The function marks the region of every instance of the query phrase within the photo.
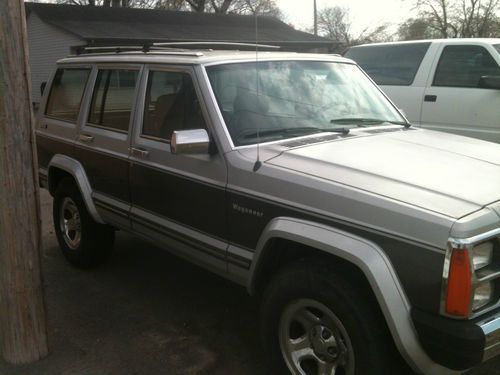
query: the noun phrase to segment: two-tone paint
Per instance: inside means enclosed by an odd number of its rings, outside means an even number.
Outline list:
[[[449,371],[432,360],[422,347],[411,318],[411,308],[439,315],[444,260],[449,237],[467,238],[500,226],[499,217],[489,205],[500,199],[500,192],[494,190],[500,184],[500,152],[489,144],[459,137],[391,126],[381,128],[353,130],[349,136],[333,136],[326,140],[320,136],[300,137],[293,141],[271,142],[257,146],[234,147],[207,79],[205,65],[251,60],[251,54],[237,52],[200,54],[137,54],[79,57],[62,60],[58,66],[89,65],[92,69],[77,124],[63,124],[40,113],[37,134],[40,165],[49,185],[56,183],[50,179],[62,171],[74,177],[94,218],[132,232],[160,244],[176,254],[246,286],[254,294],[273,241],[278,238],[310,247],[352,263],[365,275],[381,307],[398,349],[412,367],[424,373],[445,373]],[[134,102],[135,109],[144,107],[147,74],[151,70],[168,70],[184,72],[192,76],[210,137],[219,152],[207,154],[171,154],[169,143],[141,136],[143,110],[133,110],[127,134],[89,127],[86,120],[97,69],[109,66],[121,67],[120,60],[124,66],[134,66],[140,71]],[[260,59],[319,59],[342,63],[352,63],[337,57],[272,53],[263,53]],[[496,320],[485,322],[491,335],[497,335]],[[257,154],[263,165],[254,172]],[[398,160],[391,158],[397,152],[406,156]],[[61,135],[61,128],[67,129],[67,137]],[[69,170],[60,165],[74,165]],[[465,171],[468,179],[461,179]]]

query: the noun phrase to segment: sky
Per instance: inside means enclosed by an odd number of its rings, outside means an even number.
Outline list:
[[[350,18],[352,27],[352,31],[354,35],[361,33],[367,27],[372,28],[384,23],[390,23],[396,25],[409,17],[411,15],[413,0],[317,0],[317,8],[319,10],[325,7],[337,5],[347,7],[350,11]],[[312,28],[313,24],[313,0],[277,0],[278,5],[286,17],[286,21],[301,29]]]

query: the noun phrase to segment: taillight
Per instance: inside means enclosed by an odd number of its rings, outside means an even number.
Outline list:
[[[468,250],[466,249],[453,249],[450,260],[448,278],[447,292],[446,296],[445,309],[446,313],[458,317],[468,317],[471,306],[471,271]]]

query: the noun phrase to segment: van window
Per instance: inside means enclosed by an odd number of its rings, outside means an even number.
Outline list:
[[[88,119],[89,124],[124,132],[128,131],[133,102],[135,91],[135,86],[138,74],[138,70],[110,70],[107,69],[98,71]]]
[[[422,61],[430,45],[429,41],[424,43],[413,43],[367,46],[353,47],[346,52],[345,57],[352,59],[357,62],[374,81],[380,85],[411,85]]]
[[[83,95],[90,71],[90,69],[58,69],[55,74],[46,107],[45,115],[65,121],[76,123],[78,116]]]
[[[142,135],[158,138],[165,140],[170,140],[173,130],[198,129],[205,129],[206,126],[196,94],[194,86],[190,75],[182,72],[150,71],[149,73],[147,86]]]
[[[500,75],[500,68],[487,50],[481,46],[471,45],[457,45],[455,46],[446,46],[441,55],[435,75],[433,85],[436,86],[459,87],[464,87],[475,88],[479,87],[479,83],[481,76],[490,75],[496,76]]]

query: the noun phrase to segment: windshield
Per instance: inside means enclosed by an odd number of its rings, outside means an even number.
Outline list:
[[[499,54],[500,54],[500,44],[495,44],[497,45],[493,45],[495,49],[496,49]]]
[[[237,146],[288,138],[307,134],[327,131],[348,132],[351,128],[361,126],[372,126],[390,123],[405,124],[404,119],[357,66],[352,64],[309,61],[274,61],[264,62],[238,63],[212,66],[207,68],[209,79],[233,142]]]

